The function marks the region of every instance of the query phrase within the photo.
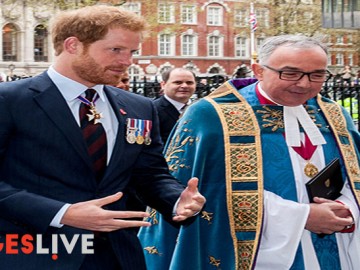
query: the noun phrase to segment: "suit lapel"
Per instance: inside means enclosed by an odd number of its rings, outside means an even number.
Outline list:
[[[103,181],[109,176],[110,172],[114,171],[115,167],[122,163],[121,160],[123,157],[122,153],[124,152],[125,142],[125,121],[127,117],[126,112],[126,106],[118,96],[120,96],[122,90],[113,91],[109,88],[105,87],[104,89],[107,97],[114,112],[118,121],[118,130],[116,136],[115,144],[112,153],[107,169],[105,173]]]
[[[88,165],[91,169],[91,162],[89,157],[87,153],[87,148],[83,139],[81,131],[74,117],[65,100],[57,88],[45,72],[40,75],[34,78],[32,84],[30,85],[30,89],[39,92],[38,94],[34,96],[34,99],[42,109],[53,122]]]
[[[177,121],[180,115],[180,114],[173,104],[171,104],[163,95],[162,98],[162,106],[165,108],[164,111],[167,114],[174,120]]]

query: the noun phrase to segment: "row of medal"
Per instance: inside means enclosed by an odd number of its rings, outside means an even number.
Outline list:
[[[151,141],[150,134],[152,125],[152,121],[151,120],[147,120],[128,118],[127,121],[126,139],[128,143],[133,144],[135,143],[140,144],[150,145]]]

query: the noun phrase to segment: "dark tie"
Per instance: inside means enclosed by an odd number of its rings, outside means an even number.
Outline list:
[[[106,168],[107,158],[107,143],[106,134],[104,129],[101,123],[95,123],[94,119],[89,120],[88,115],[94,115],[90,110],[90,106],[82,102],[79,109],[80,117],[80,123],[83,135],[86,142],[88,148],[88,152],[91,158],[93,165],[93,169],[97,180],[100,181],[103,176],[104,172]],[[86,96],[84,97],[90,102],[95,103],[97,100],[93,101],[94,96],[97,92],[93,89],[89,89],[85,91]]]
[[[185,109],[189,106],[186,104],[185,105],[181,107],[180,112],[180,113],[184,113]]]

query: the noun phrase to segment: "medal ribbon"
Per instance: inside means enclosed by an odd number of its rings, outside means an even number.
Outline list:
[[[81,96],[81,95],[77,97],[82,103],[87,105],[90,106],[94,106],[95,103],[99,97],[98,93],[96,93],[94,97],[92,102],[91,102],[87,99],[86,98]]]
[[[305,134],[305,143],[301,142],[301,146],[295,147],[296,146],[292,146],[292,147],[296,153],[298,153],[303,159],[307,161],[310,160],[317,147],[317,146],[312,144],[307,134]]]
[[[146,137],[150,137],[150,132],[152,125],[152,121],[148,120],[145,120],[145,127],[144,136]]]

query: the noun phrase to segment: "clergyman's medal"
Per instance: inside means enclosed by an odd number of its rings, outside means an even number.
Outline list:
[[[316,150],[317,146],[312,144],[308,136],[305,133],[305,143],[301,142],[301,146],[299,147],[292,147],[296,153],[298,153],[306,162],[306,164],[304,168],[304,173],[307,177],[311,178],[315,176],[319,171],[317,167],[312,163],[310,162],[311,158]]]
[[[305,175],[311,178],[315,176],[317,173],[318,175],[318,168],[313,164],[308,161],[304,168],[304,171]]]

